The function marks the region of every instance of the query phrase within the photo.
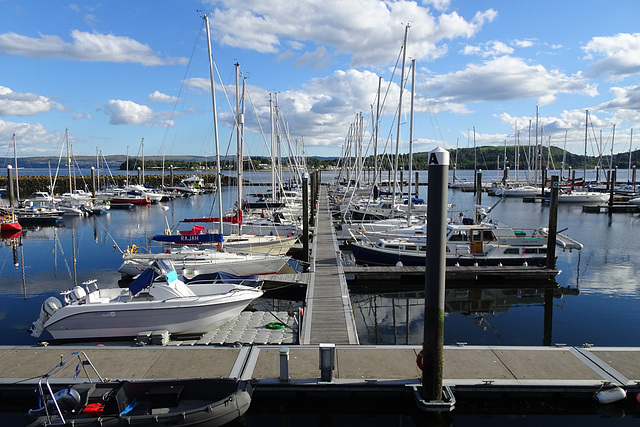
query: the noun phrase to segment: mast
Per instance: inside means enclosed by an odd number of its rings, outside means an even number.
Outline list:
[[[272,94],[270,92],[269,99],[270,125],[271,151],[270,153],[271,157],[271,183],[272,201],[275,202],[276,196],[276,173],[275,150],[275,146],[274,123],[274,114]]]
[[[400,139],[401,123],[402,101],[403,90],[404,84],[404,74],[406,58],[406,50],[408,31],[411,25],[407,24],[405,30],[403,45],[403,56],[400,77],[399,99],[398,114],[397,132],[396,147],[394,163],[394,175],[392,197],[392,201],[395,201],[396,196],[397,178],[398,165],[399,149]]]
[[[218,206],[219,228],[219,233],[223,235],[223,222],[222,199],[221,169],[220,162],[217,119],[214,74],[213,69],[213,62],[211,45],[209,23],[208,17],[206,14],[202,17],[205,21],[207,40],[209,64],[211,90],[213,113],[213,126],[216,160],[217,186]]]
[[[408,202],[407,223],[409,227],[411,221],[412,199],[412,179],[413,171],[412,167],[413,159],[413,135],[414,113],[415,80],[415,73],[416,59],[412,59],[412,89],[411,93],[410,114],[409,141],[409,166],[408,189]]]
[[[73,191],[72,185],[71,164],[71,158],[69,144],[69,136],[68,127],[66,130],[66,141],[67,157],[68,171],[69,189],[70,195]],[[54,190],[52,188],[52,194]]]
[[[18,178],[18,173],[17,152],[16,135],[14,132],[13,136],[14,156],[15,173],[16,191],[16,200],[19,201],[20,199],[19,189]]]
[[[587,109],[586,111],[585,128],[585,135],[584,150],[583,171],[583,184],[586,188],[586,174],[587,154],[587,149],[588,127],[588,121],[589,113]]]
[[[632,152],[632,148],[633,132],[633,128],[631,128],[630,133],[629,155],[628,168],[628,180],[630,183],[632,179],[631,174],[632,164],[631,166],[632,160],[631,161]],[[635,183],[634,181],[634,185],[635,187]]]
[[[144,155],[144,138],[142,138],[141,142],[141,146],[142,164],[142,172],[140,185],[144,185],[145,166]]]
[[[126,155],[126,175],[125,184],[128,185],[129,183],[129,147],[127,144]]]
[[[379,174],[378,165],[378,157],[377,153],[378,145],[378,136],[380,117],[380,105],[381,83],[383,77],[379,76],[378,93],[377,99],[376,114],[376,119],[374,133],[374,175],[373,186],[376,187],[378,180],[378,172]]]

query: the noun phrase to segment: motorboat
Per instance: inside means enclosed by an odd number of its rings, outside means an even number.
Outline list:
[[[39,407],[30,409],[25,416],[28,427],[45,426],[114,426],[147,425],[161,426],[194,425],[221,426],[231,422],[244,414],[250,406],[253,390],[249,382],[230,378],[151,380],[108,380],[102,377],[84,352],[75,352],[64,358],[38,381],[35,394],[39,401]],[[55,376],[65,370],[72,371],[75,366],[78,371],[71,381]],[[84,381],[76,379],[81,365],[88,378]],[[34,387],[25,383],[22,388]]]
[[[493,193],[495,196],[508,197],[531,197],[535,196],[541,192],[540,188],[534,186],[528,185],[506,185],[508,186],[496,188]]]
[[[13,232],[18,231],[23,229],[18,220],[18,217],[13,211],[6,209],[1,208],[0,211],[0,230],[3,232]]]
[[[604,192],[586,191],[576,190],[571,191],[558,195],[558,203],[581,203],[585,204],[594,203],[608,203],[611,194]]]
[[[196,293],[178,275],[170,260],[156,259],[152,267],[132,281],[128,288],[99,288],[94,279],[61,293],[64,305],[55,297],[50,297],[43,303],[39,318],[33,324],[31,330],[33,336],[38,337],[46,330],[55,339],[82,339],[120,337],[132,337],[143,331],[165,330],[172,334],[201,334],[215,329],[238,315],[250,303],[264,293],[260,288],[231,284],[219,284],[211,281],[209,287]]]
[[[211,249],[200,249],[196,247],[183,247],[168,248],[168,252],[158,253],[139,253],[137,247],[128,248],[123,255],[123,263],[117,271],[125,275],[136,276],[151,266],[156,259],[169,259],[177,270],[182,272],[183,277],[190,279],[199,274],[212,273],[222,271],[237,275],[253,275],[276,274],[288,261],[290,257],[279,255],[251,254],[233,253]]]
[[[446,235],[446,265],[470,266],[479,265],[519,265],[542,266],[546,265],[547,247],[547,236],[535,230],[517,230],[509,227],[483,223],[484,224],[448,224]],[[424,266],[426,261],[426,250],[427,242],[426,233],[409,237],[382,237],[372,242],[362,242],[348,243],[358,264],[377,265],[387,265]]]
[[[168,186],[163,189],[168,191],[172,191],[182,193],[188,195],[195,195],[200,194],[204,192],[204,183],[203,179],[196,175],[192,175],[188,177],[181,180],[177,185],[173,186]]]

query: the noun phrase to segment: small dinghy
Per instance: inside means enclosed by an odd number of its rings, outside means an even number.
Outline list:
[[[36,394],[40,402],[38,408],[30,410],[26,416],[29,427],[42,426],[110,426],[149,425],[160,426],[193,425],[222,426],[243,415],[251,404],[252,388],[248,382],[231,379],[154,380],[108,381],[103,379],[89,360],[84,352],[75,352],[64,359],[38,382]],[[62,384],[56,381],[53,385],[50,380],[68,366],[74,366],[77,362],[76,373],[83,368],[87,376],[88,382]],[[87,368],[92,368],[97,378],[93,383]]]

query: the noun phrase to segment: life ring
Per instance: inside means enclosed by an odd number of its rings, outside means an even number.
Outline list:
[[[420,370],[423,370],[423,350],[421,349],[418,353],[416,359],[416,363],[417,365]],[[443,353],[442,360],[443,365],[444,365],[445,359],[444,355]]]
[[[11,222],[12,220],[11,216],[10,215],[6,215],[3,217],[3,221],[6,222]]]
[[[138,252],[138,246],[134,244],[133,244],[130,249],[130,253],[133,253],[134,254]]]

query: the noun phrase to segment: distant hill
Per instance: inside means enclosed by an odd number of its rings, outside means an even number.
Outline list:
[[[487,170],[493,170],[504,167],[505,147],[487,146],[483,147],[450,150],[450,167],[456,167],[461,170],[471,170],[475,168]],[[565,156],[565,168],[571,167],[575,169],[580,169],[584,167],[584,156],[566,152],[559,148],[551,147],[549,152],[545,146],[537,156],[544,167],[559,169]],[[169,167],[172,163],[208,166],[212,164],[213,156],[199,156],[185,155],[165,158],[165,167]],[[26,157],[18,158],[19,167],[46,168],[51,164],[52,168],[58,165],[58,157]],[[308,163],[311,168],[323,168],[337,165],[339,158],[326,156],[309,156]],[[528,147],[519,147],[519,169],[525,169],[532,165],[534,154]],[[101,158],[101,167],[106,161],[110,168],[117,169],[126,161],[126,155],[111,155]],[[420,152],[413,155],[413,169],[418,170],[426,170],[428,163],[428,152]],[[605,168],[609,168],[611,156],[607,155],[600,158],[591,156],[587,158],[586,168],[593,169],[600,163]],[[74,156],[74,163],[84,170],[96,165],[96,158],[92,156]],[[613,165],[626,170],[629,164],[629,153],[619,153],[613,155]],[[507,146],[506,151],[508,166],[513,170],[516,166],[516,146]],[[631,165],[638,165],[640,150],[631,152]],[[406,169],[408,165],[408,154],[400,154],[399,159],[399,164]],[[145,156],[145,163],[155,161],[156,165],[163,160],[161,156]],[[5,169],[7,165],[15,163],[13,158],[0,157],[0,163]],[[381,164],[388,169],[392,163],[389,155],[385,155]],[[222,156],[228,168],[230,162],[235,162],[236,156]],[[366,167],[373,166],[373,156],[369,156],[364,159]],[[136,157],[129,156],[130,170],[135,163]],[[62,159],[61,164],[66,166],[66,159]],[[263,158],[259,158],[258,162],[262,161],[269,162]]]

